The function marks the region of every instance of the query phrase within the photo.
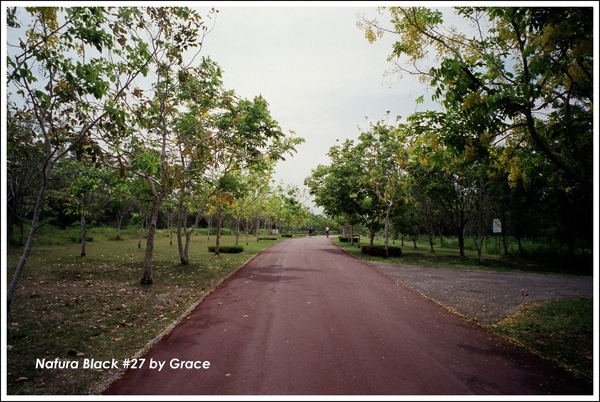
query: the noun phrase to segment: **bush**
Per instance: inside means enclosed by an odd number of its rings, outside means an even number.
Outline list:
[[[350,237],[340,237],[342,236],[338,237],[340,243],[341,242],[350,242]],[[353,237],[352,241],[354,242],[358,242],[359,241],[358,237]]]
[[[243,246],[235,245],[230,246],[226,245],[219,247],[219,252],[222,253],[233,253],[231,254],[243,252],[244,250]],[[208,251],[211,252],[215,252],[216,250],[216,246],[208,246]]]
[[[361,253],[373,256],[386,257],[386,251],[384,246],[361,246]],[[400,247],[388,246],[388,257],[402,257],[402,251]]]

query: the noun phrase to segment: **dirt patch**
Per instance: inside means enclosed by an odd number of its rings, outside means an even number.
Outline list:
[[[370,265],[425,296],[441,304],[450,310],[482,324],[493,324],[513,314],[523,305],[530,302],[563,298],[594,298],[593,276],[574,276],[489,272],[417,267],[385,263],[369,262]]]

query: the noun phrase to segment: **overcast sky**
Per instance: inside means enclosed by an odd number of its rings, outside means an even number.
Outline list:
[[[330,165],[327,153],[330,148],[346,139],[356,139],[369,123],[384,120],[391,124],[398,115],[404,118],[415,112],[439,107],[430,101],[431,93],[414,77],[387,74],[394,66],[387,60],[396,37],[387,33],[382,39],[370,45],[357,23],[361,14],[388,23],[388,17],[378,14],[377,6],[395,3],[375,1],[367,2],[252,2],[192,2],[106,2],[110,5],[183,5],[197,8],[204,17],[213,6],[219,11],[215,19],[206,22],[214,27],[205,39],[200,55],[209,56],[221,66],[225,88],[235,91],[238,96],[249,99],[262,95],[268,103],[271,114],[285,133],[292,131],[306,141],[297,147],[297,152],[276,166],[275,184],[294,185],[308,193],[302,182],[319,164]],[[396,2],[395,4],[426,6],[440,9],[450,15],[456,2]],[[497,5],[512,6],[514,2],[467,2],[471,5]],[[54,5],[71,6],[88,4],[78,1],[50,3]],[[316,213],[323,211],[307,200],[306,204]],[[543,2],[523,2],[520,6],[547,4]],[[425,103],[417,105],[416,98],[425,96]]]
[[[386,60],[391,51],[392,35],[371,45],[365,38],[364,32],[357,27],[358,14],[364,14],[368,17],[377,17],[376,3],[360,3],[360,8],[343,2],[326,4],[301,2],[260,2],[252,3],[215,3],[218,10],[214,29],[206,36],[201,54],[209,56],[222,67],[225,87],[248,99],[261,94],[268,102],[272,116],[286,133],[292,130],[306,141],[297,148],[297,153],[277,165],[274,182],[295,185],[307,192],[303,182],[319,164],[331,164],[327,154],[330,148],[348,138],[357,138],[361,130],[366,129],[368,121],[374,122],[383,119],[392,123],[397,115],[405,117],[417,110],[415,100],[424,93],[424,87],[411,77],[384,76],[393,66]],[[424,110],[428,104],[420,104],[418,110]],[[200,7],[205,15],[207,9]]]

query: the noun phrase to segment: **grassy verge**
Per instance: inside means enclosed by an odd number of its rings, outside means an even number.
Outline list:
[[[216,238],[200,235],[193,237],[190,249],[190,263],[187,267],[180,264],[176,241],[172,246],[165,232],[156,238],[154,265],[154,286],[139,286],[145,243],[139,249],[137,237],[126,235],[124,240],[105,240],[100,233],[92,233],[93,241],[88,243],[86,257],[80,257],[80,245],[67,241],[59,244],[35,246],[30,255],[14,299],[7,339],[7,394],[12,395],[84,395],[90,393],[114,371],[82,369],[85,360],[107,361],[128,359],[176,320],[189,308],[199,301],[256,254],[279,240],[239,240],[244,249],[242,253],[216,255],[208,251],[208,245],[213,245]],[[61,359],[80,362],[78,369],[50,369],[36,368],[37,359]],[[21,252],[10,252],[7,258],[8,281],[12,276]],[[232,245],[235,241],[233,236],[223,236],[221,244]]]
[[[504,257],[494,252],[483,252],[483,264],[479,263],[477,251],[473,247],[465,247],[465,258],[460,257],[458,247],[452,239],[445,241],[449,244],[443,247],[438,245],[434,246],[434,253],[430,252],[429,244],[423,240],[418,241],[415,249],[412,241],[405,241],[403,246],[400,241],[390,242],[388,246],[401,247],[403,256],[391,258],[387,260],[381,257],[371,256],[362,253],[357,243],[339,242],[333,239],[338,245],[358,258],[366,260],[385,262],[397,261],[405,265],[455,269],[503,272],[542,273],[547,274],[588,274],[592,272],[593,261],[591,255],[585,257],[577,256],[576,261],[562,257],[531,258],[525,259],[512,255]],[[383,238],[377,237],[374,242],[374,246],[384,246]],[[360,245],[368,245],[368,240],[364,235],[361,239]]]
[[[502,335],[538,354],[554,361],[576,374],[589,380],[593,380],[594,328],[593,299],[559,299],[531,304],[521,309],[513,316],[487,327],[489,331]],[[501,257],[493,254],[486,254],[484,264],[479,264],[476,251],[472,250],[465,250],[465,258],[461,258],[456,248],[437,247],[434,254],[430,253],[428,244],[418,243],[415,250],[411,241],[403,248],[403,256],[388,259],[362,254],[357,244],[341,243],[335,242],[342,248],[358,258],[371,261],[437,268],[523,273],[565,274],[570,271],[559,262],[552,263]],[[374,245],[383,245],[382,240],[377,240]],[[587,271],[586,267],[577,271]]]
[[[593,376],[593,306],[592,299],[558,299],[524,307],[513,316],[491,326],[494,331],[513,340],[543,356],[549,357],[562,364],[570,370],[591,380]]]

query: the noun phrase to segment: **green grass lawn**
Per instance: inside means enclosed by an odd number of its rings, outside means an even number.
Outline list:
[[[557,274],[591,274],[593,266],[591,251],[585,256],[568,257],[560,253],[547,252],[539,255],[532,253],[532,257],[526,259],[518,257],[518,252],[512,246],[507,256],[500,255],[500,249],[494,240],[484,243],[483,263],[479,263],[478,254],[472,242],[467,239],[465,246],[465,258],[460,256],[456,238],[447,238],[442,247],[437,239],[432,254],[429,244],[423,236],[416,244],[416,248],[411,240],[404,240],[403,244],[398,240],[388,242],[388,247],[398,247],[402,249],[402,256],[390,258],[390,261],[396,259],[405,265],[474,270],[488,270],[500,272],[515,272]],[[360,247],[369,244],[369,240],[366,236],[362,236],[359,243],[339,242],[334,238],[335,243],[358,258],[375,261],[387,261],[381,257],[370,256],[362,253]],[[380,236],[376,236],[373,245],[383,247],[384,239]],[[542,248],[538,245],[528,244],[531,249]]]

